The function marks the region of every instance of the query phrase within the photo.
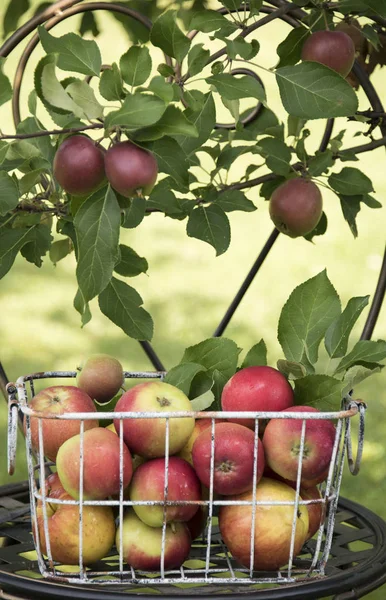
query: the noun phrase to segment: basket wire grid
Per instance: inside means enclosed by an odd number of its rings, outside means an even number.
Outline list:
[[[97,412],[101,421],[119,419],[119,499],[84,500],[84,422],[94,418],[96,413],[66,413],[61,415],[36,412],[28,404],[28,396],[35,396],[34,379],[75,378],[76,371],[56,372],[52,371],[20,377],[15,384],[8,384],[9,409],[8,463],[10,471],[14,469],[18,410],[25,416],[27,461],[28,466],[32,527],[40,572],[45,578],[64,583],[145,585],[178,584],[285,584],[324,576],[333,538],[335,517],[337,510],[345,457],[353,474],[358,474],[363,447],[365,404],[353,401],[349,395],[343,399],[341,412],[251,412],[239,413],[227,411],[226,417],[251,419],[255,420],[252,500],[236,500],[214,494],[214,477],[216,433],[215,424],[218,419],[224,419],[224,411],[185,411],[160,413],[156,412]],[[170,418],[211,418],[210,486],[207,499],[186,501],[168,500],[169,466],[169,430]],[[123,420],[128,419],[165,419],[165,461],[164,496],[162,500],[128,500],[124,495],[123,470]],[[256,499],[256,486],[258,474],[258,444],[260,424],[270,418],[302,420],[294,501],[262,501]],[[44,455],[43,422],[45,418],[76,420],[80,421],[79,500],[48,498],[44,482],[48,472]],[[160,567],[158,572],[149,572],[135,570],[125,562],[121,530],[125,509],[136,505],[163,506],[163,516]],[[254,571],[255,539],[254,532],[258,506],[294,506],[287,565],[276,571]],[[301,479],[307,424],[310,419],[334,420],[337,428],[327,478],[320,486],[320,499],[301,499]],[[206,507],[208,514],[205,530],[200,539],[193,541],[188,561],[178,569],[167,571],[165,567],[166,511],[168,506],[185,505],[191,504]],[[79,506],[79,555],[78,572],[68,574],[52,557],[47,508],[48,504]],[[105,559],[98,561],[94,566],[86,567],[83,562],[83,537],[84,509],[88,506],[114,506],[118,513],[119,542]],[[232,505],[251,506],[250,549],[249,567],[242,566],[233,558],[221,538],[217,522],[219,507]],[[300,507],[312,504],[321,505],[321,516],[318,530],[313,539],[306,542],[298,557],[294,553],[297,521]],[[357,455],[353,460],[351,437],[351,418],[359,414],[358,446]],[[125,379],[163,379],[165,372],[124,372]],[[39,449],[35,455],[31,441],[31,417],[37,418]],[[39,505],[43,516],[43,531],[39,529],[37,513]],[[46,556],[42,552],[42,532],[45,540]]]

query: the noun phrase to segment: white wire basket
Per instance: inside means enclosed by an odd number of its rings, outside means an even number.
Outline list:
[[[346,456],[352,474],[358,474],[363,448],[366,405],[362,401],[355,402],[349,395],[342,400],[342,410],[338,412],[209,412],[163,412],[161,418],[165,420],[165,455],[164,496],[161,501],[148,500],[133,501],[124,494],[123,475],[123,423],[125,419],[160,419],[160,413],[118,412],[97,412],[101,427],[110,419],[119,419],[119,465],[120,481],[118,497],[101,500],[85,500],[83,490],[84,463],[83,458],[83,443],[86,420],[95,419],[95,413],[66,413],[62,415],[40,413],[30,407],[29,402],[35,394],[34,380],[76,377],[76,371],[51,371],[22,376],[15,383],[8,384],[9,405],[8,422],[8,469],[11,474],[15,468],[17,429],[21,416],[25,421],[26,447],[30,495],[32,529],[40,572],[46,579],[73,584],[115,585],[122,584],[133,589],[167,584],[182,587],[194,584],[229,584],[237,586],[248,584],[288,584],[325,576],[333,538],[335,518]],[[168,500],[169,467],[169,420],[177,418],[211,419],[211,438],[210,483],[207,495],[204,499],[189,502]],[[300,419],[302,423],[297,475],[293,501],[259,501],[256,496],[259,432],[268,419]],[[230,419],[255,419],[252,498],[247,501],[216,495],[213,488],[214,472],[214,457],[216,445],[215,425],[218,420],[224,420],[225,416]],[[43,441],[43,419],[66,419],[80,421],[79,499],[67,500],[46,497],[46,486],[42,484],[54,465],[45,459]],[[159,569],[152,572],[136,570],[125,561],[121,529],[125,511],[136,505],[162,505],[164,513]],[[255,524],[262,506],[291,506],[293,516],[287,563],[275,571],[257,571],[254,567],[255,541]],[[302,499],[300,494],[303,456],[307,429],[307,422],[311,419],[333,420],[335,427],[335,438],[327,477],[319,486],[320,498]],[[165,569],[166,507],[181,504],[196,504],[207,508],[206,525],[201,535],[192,542],[188,559],[177,569],[169,570]],[[67,504],[75,506],[79,512],[79,562],[70,569],[55,561],[52,555],[48,519],[48,506],[53,504]],[[115,510],[116,518],[115,522],[120,540],[104,558],[86,566],[83,560],[83,538],[84,512],[86,506],[110,506]],[[249,565],[242,565],[234,558],[221,537],[218,522],[219,507],[232,505],[251,506],[251,523],[249,535],[250,552]],[[295,540],[297,519],[300,509],[314,504],[321,506],[319,527],[315,535],[305,543],[300,552],[295,556]],[[165,372],[124,372],[125,379],[163,379]],[[351,431],[351,419],[358,418],[358,445],[355,461],[352,454]],[[36,453],[31,444],[31,416],[38,420],[39,446]],[[43,529],[39,529],[37,522],[38,504],[43,518]]]

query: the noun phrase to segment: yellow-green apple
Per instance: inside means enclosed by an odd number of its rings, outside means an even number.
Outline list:
[[[53,560],[64,564],[75,565],[79,564],[79,552],[80,530],[79,526],[80,514],[79,506],[75,505],[55,503],[49,500],[72,500],[71,496],[64,490],[57,473],[53,473],[45,480],[45,486],[47,519],[50,548]],[[108,506],[95,506],[87,505],[83,507],[82,524],[83,564],[88,565],[106,556],[114,544],[115,534],[115,523],[112,508]],[[44,529],[44,512],[42,500],[38,500],[36,514],[40,545],[43,554],[47,555],[47,544]],[[36,538],[34,523],[32,529]]]
[[[97,413],[95,406],[91,398],[82,390],[75,386],[52,386],[41,391],[33,397],[29,405],[30,408],[45,414],[62,415],[66,413],[76,413],[83,412],[92,413]],[[80,421],[78,420],[47,418],[42,418],[42,427],[44,450],[44,454],[49,460],[55,461],[60,446],[68,439],[79,433],[80,429]],[[33,448],[38,451],[39,449],[38,417],[32,416],[30,420],[31,432],[31,443]],[[99,422],[96,414],[96,419],[84,420],[84,429],[88,430],[99,426]],[[26,418],[24,418],[24,427],[26,431]]]
[[[131,453],[132,462],[132,466],[133,472],[142,464],[147,460],[143,457],[139,455]],[[116,430],[114,424],[115,423],[112,423],[106,427],[106,429],[111,430],[114,434],[119,435]]]
[[[124,515],[122,525],[122,531],[118,525],[116,537],[116,546],[119,553],[121,534],[122,536],[123,558],[132,568],[144,571],[160,571],[161,565],[162,541],[162,527],[150,527],[140,520],[133,510],[129,509]],[[165,570],[170,570],[179,568],[188,557],[191,545],[190,534],[186,523],[176,523],[166,525],[164,555],[164,566]]]
[[[158,380],[154,380],[136,385],[122,395],[115,408],[115,412],[153,412],[161,414],[159,418],[129,418],[123,420],[123,434],[125,442],[132,452],[148,458],[153,458],[165,456],[165,443],[166,419],[162,417],[162,413],[178,411],[192,411],[191,403],[185,394],[173,385]],[[195,421],[193,417],[176,417],[169,420],[169,454],[174,454],[181,450],[193,432]],[[119,432],[119,418],[113,420],[117,431]]]
[[[104,499],[111,495],[118,494],[120,489],[120,441],[117,435],[105,428],[99,427],[84,432],[83,449],[83,499],[88,500]],[[64,488],[73,498],[79,498],[80,484],[80,434],[69,439],[61,446],[57,455],[57,472]],[[123,487],[126,488],[130,482],[132,475],[132,465],[131,454],[127,447],[123,442],[123,454],[122,458],[123,474]]]
[[[193,446],[195,441],[202,431],[207,428],[211,426],[212,420],[209,418],[204,418],[200,419],[196,419],[193,431],[191,435],[188,440],[184,446],[176,455],[182,458],[188,462],[193,466],[192,451]],[[220,422],[220,420],[216,418],[216,423]]]
[[[79,371],[76,380],[78,387],[82,389],[93,399],[100,403],[107,403],[117,394],[123,384],[124,380],[122,365],[118,360],[106,354],[95,354],[88,357],[82,367],[79,367]]]
[[[252,523],[253,507],[249,505],[229,505],[220,507],[219,516],[219,526],[222,537],[232,555],[244,566],[249,568],[251,556],[251,533],[253,538],[254,548],[254,554],[253,565],[255,570],[276,570],[287,564],[289,560],[296,493],[293,489],[283,483],[263,477],[256,487],[256,501],[267,503],[263,505],[256,504],[254,532],[252,532]],[[294,556],[299,553],[307,537],[309,522],[308,509],[303,505],[299,505],[297,514],[294,541]],[[253,490],[242,494],[229,497],[237,501],[253,501]],[[271,504],[272,502],[290,502],[294,504]]]
[[[246,492],[253,488],[254,450],[255,433],[245,426],[234,423],[220,423],[215,425],[214,458],[213,489],[216,493],[223,495],[232,495]],[[200,480],[206,487],[210,487],[210,475],[212,440],[212,428],[207,428],[199,435],[194,443],[192,451],[193,465]],[[264,450],[261,440],[257,439],[258,446],[257,451],[257,483],[260,479],[264,469]]]
[[[292,388],[283,374],[276,369],[268,366],[252,366],[241,369],[232,376],[223,388],[221,399],[222,411],[229,411],[240,412],[247,411],[280,411],[293,405],[294,401],[294,397]],[[254,429],[255,425],[255,419],[240,419],[234,418],[228,420]]]
[[[134,509],[139,518],[149,526],[158,527],[163,524],[164,508],[163,504],[164,500],[176,502],[195,502],[201,500],[201,489],[200,482],[192,466],[181,458],[170,456],[168,466],[168,488],[167,499],[164,494],[165,484],[165,458],[159,458],[150,460],[138,467],[133,476],[130,488],[130,500],[137,502],[156,501],[162,503],[155,505],[134,505]],[[177,521],[189,521],[198,510],[199,504],[180,504],[166,506],[166,522]]]
[[[285,479],[296,481],[300,456],[301,443],[302,419],[291,419],[271,419],[266,427],[263,438],[266,462],[270,468]],[[324,419],[306,419],[306,425],[302,466],[301,480],[312,480],[325,473],[330,463],[334,444],[336,431],[332,421]],[[294,412],[306,412],[319,413],[320,411],[312,406],[298,405],[282,411],[284,413],[289,411]]]

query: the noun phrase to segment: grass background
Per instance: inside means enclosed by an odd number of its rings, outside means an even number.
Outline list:
[[[186,224],[154,214],[146,218],[137,230],[122,230],[121,242],[131,246],[149,261],[148,275],[141,275],[131,282],[140,293],[155,322],[154,347],[166,366],[170,367],[178,362],[185,347],[210,337],[272,229],[266,202],[259,198],[257,187],[246,194],[259,207],[255,213],[231,213],[232,242],[228,251],[216,259],[213,248],[186,235]],[[128,338],[101,314],[95,301],[91,302],[92,320],[83,330],[72,303],[77,288],[74,272],[74,257],[69,256],[54,267],[47,257],[39,270],[19,256],[13,268],[0,283],[0,360],[10,380],[27,373],[45,370],[72,370],[87,355],[98,352],[110,353],[118,358],[127,370],[142,370],[152,368],[138,343]],[[267,343],[269,364],[274,365],[282,355],[277,339],[277,324],[281,308],[294,287],[325,268],[344,305],[351,296],[373,295],[382,261],[386,221],[385,208],[376,211],[364,207],[358,216],[359,237],[354,239],[343,218],[337,198],[323,188],[324,204],[329,223],[327,233],[312,244],[302,239],[294,240],[280,236],[224,334],[246,350],[263,337]],[[342,489],[343,495],[362,504],[386,519],[385,444],[386,371],[359,385],[354,395],[368,402],[365,446],[361,473],[355,478],[345,471]],[[116,62],[129,45],[126,34],[113,17],[105,12],[96,15],[103,32],[98,39],[104,63]],[[19,434],[16,473],[11,479],[6,473],[7,414],[5,402],[0,401],[0,484],[27,478],[24,439]],[[376,199],[383,201],[386,190],[386,158],[384,148],[359,156],[358,166],[373,180]],[[268,68],[277,62],[275,47],[287,35],[288,27],[275,21],[257,32],[262,51],[255,60]],[[273,75],[261,73],[267,91],[268,103],[281,119],[285,118]],[[335,123],[334,134],[346,127],[345,147],[363,143],[369,139],[354,134],[367,128],[340,120]],[[22,85],[22,119],[28,112],[26,101],[33,84],[33,69],[42,53],[38,48],[33,54]],[[307,143],[308,152],[315,152],[325,124],[318,121],[310,123],[312,134]],[[371,80],[386,103],[385,70],[377,69]],[[13,132],[10,106],[0,107],[1,131]],[[386,311],[383,307],[373,335],[373,339],[386,338]],[[248,163],[244,156],[231,169],[228,182],[237,181]],[[74,17],[54,29],[55,36],[75,30],[80,17]],[[12,78],[20,53],[18,48],[7,61],[4,71]],[[365,320],[364,313],[352,334],[353,343],[358,339]],[[384,600],[386,587],[367,595],[372,600]],[[370,108],[364,94],[359,92],[361,110]],[[41,117],[47,126],[52,124],[42,110]],[[207,38],[200,34],[195,41],[207,42]],[[205,182],[206,173],[200,172],[200,179]],[[0,20],[4,11],[3,2],[0,7]]]

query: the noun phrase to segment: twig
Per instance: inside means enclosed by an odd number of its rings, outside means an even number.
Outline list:
[[[11,139],[27,139],[39,137],[43,137],[49,135],[54,135],[68,133],[74,133],[83,131],[88,130],[97,129],[101,129],[105,126],[102,124],[96,123],[91,125],[80,127],[54,130],[46,131],[46,130],[25,134],[0,134],[0,140]]]

